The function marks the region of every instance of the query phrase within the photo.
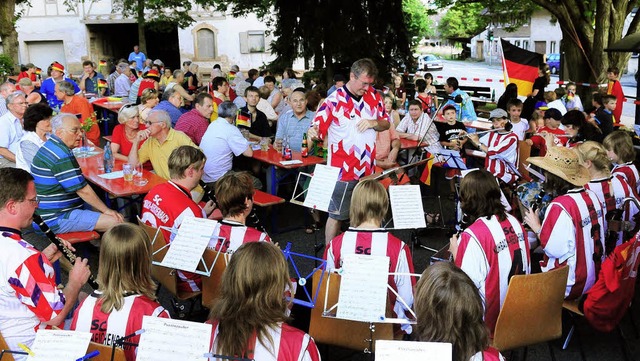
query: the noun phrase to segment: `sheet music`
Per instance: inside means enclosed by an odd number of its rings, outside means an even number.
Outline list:
[[[210,351],[209,344],[213,325],[209,324],[178,320],[144,316],[142,326],[145,332],[141,335],[136,358],[139,361],[164,361],[169,360],[192,361],[203,361],[208,359],[202,356]]]
[[[439,154],[443,159],[443,161],[446,161],[446,167],[451,168],[463,170],[467,169],[466,165],[461,157],[460,152],[455,150],[446,149],[442,149]]]
[[[394,225],[394,229],[412,229],[425,228],[426,224],[420,189],[420,185],[406,185],[398,186],[390,185],[389,190],[390,200]]]
[[[31,361],[69,360],[76,360],[86,355],[92,333],[88,332],[61,330],[50,330],[42,329],[37,331],[34,343],[31,348],[31,350],[35,356],[28,356],[26,360]]]
[[[339,168],[320,164],[316,165],[314,173],[311,179],[309,187],[307,191],[303,206],[328,212],[329,205],[338,179],[340,170]]]
[[[342,270],[343,270],[339,293],[337,314],[336,318],[366,322],[378,322],[383,321],[385,317],[387,294],[387,287],[390,259],[385,256],[376,256],[353,254],[349,254],[344,257]]]
[[[185,217],[180,225],[177,234],[171,242],[168,251],[160,265],[170,268],[193,272],[195,271],[208,244],[210,239],[218,226],[218,221],[193,217]]]
[[[452,344],[448,343],[428,342],[414,342],[402,341],[376,340],[375,347],[375,357],[376,361],[395,361],[399,360],[406,361],[452,361]]]

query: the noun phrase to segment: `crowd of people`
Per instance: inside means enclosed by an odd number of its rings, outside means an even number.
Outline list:
[[[569,266],[565,299],[580,299],[595,282],[600,264],[606,255],[627,239],[623,233],[609,228],[605,216],[621,207],[627,197],[637,198],[640,185],[631,135],[618,128],[621,95],[616,94],[617,69],[611,69],[610,95],[594,96],[592,116],[588,116],[572,82],[564,89],[545,93],[549,69],[542,65],[531,95],[522,101],[511,83],[489,115],[493,130],[480,137],[467,123],[478,118],[473,102],[454,77],[447,78],[439,98],[431,73],[415,79],[415,93],[407,90],[405,77],[394,73],[388,86],[377,90],[378,69],[371,59],[360,59],[352,64],[347,78],[337,73],[331,89],[318,85],[308,90],[291,69],[286,69],[280,82],[267,70],[250,69],[245,77],[236,64],[226,73],[214,65],[210,82],[202,82],[196,63],[185,62],[182,69],[169,69],[160,61],[150,61],[136,46],[127,60],[120,61],[106,77],[88,60],[78,83],[65,76],[64,66],[56,62],[49,67],[50,77],[39,81],[29,63],[17,89],[12,83],[0,84],[0,248],[0,305],[0,332],[13,350],[20,343],[31,345],[38,329],[62,324],[72,318],[68,328],[92,332],[94,342],[107,344],[140,328],[143,316],[171,317],[156,299],[156,285],[151,277],[151,242],[144,231],[104,203],[85,178],[73,151],[85,140],[100,146],[100,129],[87,95],[110,95],[129,99],[118,112],[110,146],[115,158],[135,166],[141,164],[168,181],[153,188],[142,200],[141,222],[161,230],[167,244],[187,216],[220,220],[209,249],[232,255],[208,322],[212,324],[211,351],[218,354],[264,360],[320,360],[318,349],[310,335],[287,324],[292,285],[285,258],[272,237],[248,221],[254,207],[254,193],[267,178],[260,164],[254,161],[252,144],[265,143],[280,153],[284,146],[298,152],[307,140],[314,155],[326,155],[327,165],[341,169],[331,200],[340,207],[328,214],[324,230],[327,270],[340,269],[347,253],[389,257],[390,317],[410,320],[396,331],[406,339],[453,343],[454,361],[503,359],[499,352],[489,346],[511,276]],[[407,152],[404,162],[421,159],[417,147],[437,156],[443,149],[459,152],[467,164],[481,167],[462,176],[455,168],[444,172],[452,186],[461,178],[458,195],[461,231],[450,239],[450,261],[428,267],[418,282],[409,246],[382,227],[389,209],[388,182],[368,177],[403,164],[399,153]],[[89,275],[87,260],[77,257],[64,290],[57,289],[52,264],[61,255],[55,244],[39,252],[23,239],[21,230],[31,225],[34,212],[56,233],[95,231],[103,233],[99,246],[98,289],[88,296],[79,292]],[[179,292],[202,292],[202,276],[177,270]],[[534,155],[527,160],[543,177],[534,180],[520,171],[519,146],[528,143]],[[634,224],[637,206],[625,207],[622,218]],[[125,346],[126,360],[135,360],[135,337]],[[415,169],[398,181],[420,182]],[[414,149],[401,150],[401,138],[416,142]],[[466,157],[466,149],[480,151],[484,159]],[[518,215],[514,200],[523,203],[524,213]],[[323,227],[315,217],[310,232]]]

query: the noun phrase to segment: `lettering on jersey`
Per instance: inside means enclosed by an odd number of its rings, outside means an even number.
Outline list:
[[[160,198],[157,195],[154,197],[154,201],[144,200],[144,203],[143,208],[145,208],[149,210],[155,217],[161,221],[161,222],[166,224],[169,220],[169,216],[155,203],[156,197]]]
[[[356,254],[360,254],[371,255],[371,248],[367,247],[359,246],[357,246],[355,252]]]

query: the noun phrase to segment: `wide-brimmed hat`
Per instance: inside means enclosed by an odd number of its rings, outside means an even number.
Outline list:
[[[547,154],[543,157],[529,157],[526,161],[545,170],[577,186],[583,186],[590,181],[590,176],[588,170],[580,164],[578,154],[572,149],[560,146],[552,146],[547,148]]]

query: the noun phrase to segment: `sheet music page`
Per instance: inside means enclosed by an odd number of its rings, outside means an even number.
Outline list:
[[[170,245],[167,253],[161,263],[161,265],[170,268],[193,272],[195,271],[208,244],[218,225],[218,221],[201,218],[191,217],[186,217],[181,223],[177,233]]]
[[[390,262],[389,257],[354,254],[349,254],[344,256],[342,270],[343,270],[338,299],[337,318],[365,322],[382,322],[385,317],[387,294],[387,284]]]
[[[407,185],[397,186],[391,185],[389,188],[390,201],[394,226],[395,229],[412,229],[425,228],[426,224],[420,189],[420,185]]]
[[[169,360],[192,361],[203,361],[208,359],[202,356],[210,351],[209,345],[212,329],[212,325],[208,324],[179,320],[160,318],[149,316],[144,316],[142,326],[145,332],[141,334],[136,359],[138,361],[164,361]]]
[[[31,348],[31,350],[35,356],[28,356],[26,360],[31,361],[71,360],[76,360],[86,355],[92,333],[88,332],[61,330],[50,330],[42,329],[37,331],[35,340]]]
[[[375,349],[375,357],[376,361],[396,361],[400,360],[405,361],[452,361],[452,345],[449,343],[427,342],[396,341],[384,340],[376,340]]]
[[[337,181],[339,176],[340,168],[319,164],[315,166],[315,170],[310,182],[303,205],[306,207],[323,211],[328,212],[330,201]]]

